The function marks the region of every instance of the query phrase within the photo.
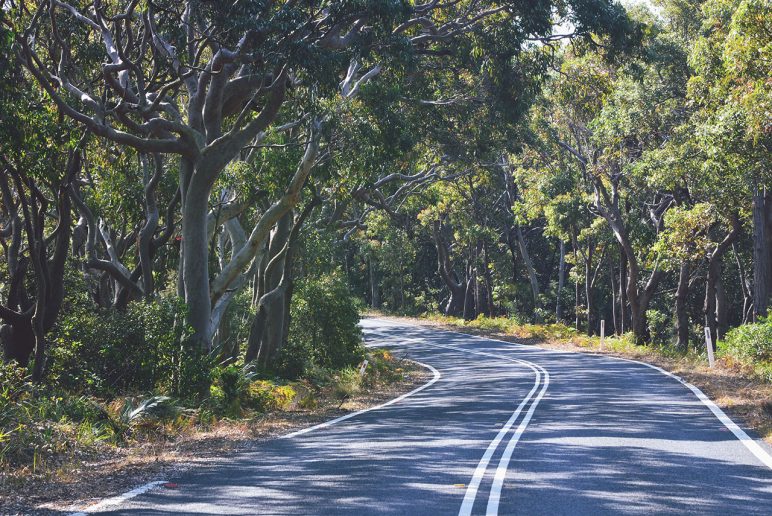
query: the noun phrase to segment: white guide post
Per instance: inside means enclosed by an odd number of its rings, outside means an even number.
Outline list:
[[[705,327],[704,330],[707,350],[709,363],[709,367],[713,368],[715,362],[713,346],[711,332],[709,327]]]
[[[600,347],[601,351],[603,351],[605,347],[605,320],[601,320],[600,323]]]

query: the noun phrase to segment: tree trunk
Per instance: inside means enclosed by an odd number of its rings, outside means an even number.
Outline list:
[[[369,258],[369,275],[371,290],[371,308],[376,309],[380,309],[381,306],[380,291],[378,283],[376,276],[377,276],[375,269],[375,260],[372,254]]]
[[[472,320],[476,318],[474,297],[475,281],[473,273],[473,270],[470,270],[465,290],[463,310],[463,316],[464,320]]]
[[[483,241],[483,276],[485,285],[485,295],[487,311],[487,316],[492,317],[494,314],[493,289],[493,282],[490,268],[490,264],[487,244]]]
[[[721,270],[721,261],[723,256],[739,235],[741,228],[739,217],[735,212],[731,216],[732,228],[726,236],[714,249],[710,254],[708,260],[708,269],[706,281],[705,300],[704,298],[703,310],[705,321],[705,325],[710,331],[712,345],[715,351],[719,335],[719,322],[717,316],[717,284],[720,280]]]
[[[728,316],[727,295],[723,280],[721,262],[719,262],[719,268],[715,283],[716,295],[716,311],[717,333],[717,338],[720,339],[724,338],[728,329]]]
[[[448,245],[441,236],[441,226],[439,221],[435,221],[432,226],[432,235],[437,252],[438,266],[438,272],[449,290],[450,294],[445,310],[445,315],[458,316],[464,314],[466,295],[467,290],[456,274],[452,269],[450,258],[450,250]]]
[[[684,351],[688,349],[689,341],[689,319],[687,309],[689,291],[690,269],[688,262],[683,262],[680,267],[678,285],[676,293],[675,309],[677,336],[677,347]]]
[[[562,315],[561,296],[564,285],[565,275],[565,243],[561,238],[559,248],[560,256],[558,272],[558,285],[556,299],[556,322],[559,323],[562,321]]]
[[[594,333],[594,319],[593,315],[594,309],[592,285],[592,270],[593,248],[592,244],[588,245],[588,250],[585,262],[585,290],[587,327],[586,332],[588,336],[592,336]]]
[[[757,188],[753,200],[753,234],[754,284],[753,292],[754,320],[767,315],[771,276],[769,271],[772,266],[770,256],[772,250],[768,248],[767,221],[767,208],[763,189]]]
[[[620,330],[618,322],[618,316],[617,305],[618,301],[616,279],[616,271],[614,265],[613,253],[609,253],[609,275],[611,290],[611,318],[613,325],[614,335],[620,335]]]
[[[765,223],[766,246],[767,280],[766,284],[767,308],[769,308],[770,298],[772,295],[772,188],[767,188],[765,197],[766,225]]]
[[[191,344],[208,351],[210,349],[212,332],[210,327],[211,307],[209,284],[207,224],[208,204],[210,189],[204,185],[191,184],[183,199],[182,227],[183,281],[185,300],[188,310],[187,324],[192,328]]]
[[[751,282],[747,276],[746,271],[736,247],[733,243],[732,247],[738,271],[740,289],[743,294],[743,310],[741,320],[741,324],[746,324],[753,320],[753,299],[752,286]]]
[[[256,310],[256,315],[251,326],[246,354],[245,362],[256,360],[260,364],[269,367],[273,365],[278,353],[287,342],[290,322],[290,306],[294,289],[293,268],[295,250],[301,229],[311,211],[321,202],[316,198],[304,208],[288,232],[293,219],[292,212],[281,218],[272,234],[268,255],[273,257],[267,261],[264,272],[266,291],[260,298]]]
[[[527,248],[525,239],[521,228],[518,224],[515,228],[518,246],[528,275],[533,298],[534,309],[539,307],[539,296],[540,290],[534,266]]]
[[[578,279],[574,281],[575,307],[575,328],[578,332],[580,328],[580,290],[579,283]],[[573,251],[574,259],[574,267],[576,267],[577,261],[577,256],[576,243],[574,240],[574,247]]]
[[[619,330],[620,334],[624,334],[629,329],[628,320],[628,302],[626,289],[627,281],[627,258],[620,244],[619,248],[620,252],[619,289]]]

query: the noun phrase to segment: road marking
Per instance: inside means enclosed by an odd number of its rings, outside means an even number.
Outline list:
[[[168,483],[166,480],[157,480],[138,487],[121,495],[105,499],[96,504],[84,509],[83,511],[71,513],[69,516],[85,516],[86,514],[101,510],[114,505],[119,505],[130,499],[145,493],[162,484]]]
[[[477,350],[470,350],[450,345],[444,345],[426,342],[425,338],[401,338],[374,331],[368,332],[383,338],[394,339],[400,342],[415,342],[433,347],[449,349],[464,353],[486,356],[520,364],[529,367],[535,374],[534,386],[515,410],[512,415],[489,444],[478,464],[469,483],[459,511],[459,516],[466,516],[471,515],[479,487],[485,475],[491,459],[503,439],[512,427],[541,384],[541,390],[510,440],[498,465],[489,497],[487,513],[490,516],[497,514],[500,494],[512,454],[517,443],[527,427],[533,415],[538,404],[544,395],[549,384],[549,373],[542,367],[529,361]]]
[[[441,374],[435,368],[430,365],[415,361],[418,364],[430,370],[433,374],[433,378],[425,384],[409,392],[382,404],[350,413],[332,420],[290,433],[278,437],[278,439],[289,439],[317,430],[328,427],[345,420],[355,417],[364,413],[380,409],[392,405],[429,387],[435,383],[441,378]]]
[[[576,353],[582,355],[628,362],[646,366],[674,379],[689,389],[742,444],[758,459],[768,468],[772,470],[772,456],[765,450],[737,424],[700,389],[677,375],[655,365],[632,359],[570,350],[560,351],[545,349],[538,346],[505,341],[499,339],[482,337],[449,330],[439,330],[444,332],[467,336],[482,340],[486,340],[508,344],[523,348],[533,348],[552,353]]]
[[[503,343],[521,348],[537,349],[541,352],[554,353],[573,353],[587,356],[617,360],[639,364],[655,370],[678,381],[690,390],[716,417],[753,455],[769,468],[772,469],[772,455],[759,445],[757,441],[751,437],[697,387],[678,376],[657,366],[644,362],[636,360],[602,354],[598,354],[567,350],[555,350],[547,349],[534,345],[527,345],[520,343],[507,341],[449,330],[444,330],[430,327],[432,330],[471,337],[476,339]],[[422,328],[428,327],[409,323],[400,323],[406,326]]]
[[[542,371],[544,380],[543,386],[526,415],[510,440],[499,462],[490,491],[486,513],[487,516],[494,516],[498,514],[498,510],[503,483],[505,479],[508,466],[514,450],[532,417],[539,402],[545,394],[549,384],[549,372],[545,369],[539,366]]]
[[[730,430],[741,443],[757,458],[770,469],[772,469],[772,456],[765,450],[752,438],[733,421],[726,413],[711,400],[697,387],[678,376],[657,366],[636,360],[617,357],[607,357],[628,362],[639,364],[653,369],[676,380],[692,391],[697,398],[709,409],[726,428]]]
[[[332,425],[370,411],[377,410],[392,405],[427,388],[434,384],[441,378],[441,374],[433,366],[415,361],[414,362],[430,370],[433,374],[433,378],[425,384],[409,392],[382,404],[345,415],[329,421],[291,433],[280,436],[277,439],[287,439],[308,433],[312,431],[328,427]],[[79,512],[74,512],[68,516],[83,516],[89,513],[100,510],[106,507],[120,504],[130,499],[145,493],[158,486],[168,482],[165,480],[158,480],[141,486],[121,495],[104,500]]]

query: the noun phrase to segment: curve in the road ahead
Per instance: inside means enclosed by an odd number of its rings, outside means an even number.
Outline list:
[[[637,360],[614,356],[602,355],[603,358],[622,361],[641,365],[657,371],[679,382],[692,392],[716,417],[748,450],[766,466],[772,470],[772,456],[741,428],[700,389],[679,376],[655,365]],[[507,341],[449,330],[440,330],[445,332],[469,337],[477,339],[504,343],[527,349],[529,345]],[[529,346],[548,352],[552,350],[535,346]],[[590,355],[600,357],[601,355]]]
[[[541,366],[530,361],[477,350],[470,350],[454,346],[429,343],[422,339],[409,338],[399,340],[405,342],[412,342],[439,348],[448,349],[463,353],[490,357],[523,365],[531,369],[535,374],[534,384],[532,388],[517,407],[509,419],[503,426],[488,446],[477,466],[465,493],[459,512],[459,516],[471,516],[480,485],[486,473],[491,459],[497,450],[500,443],[509,432],[525,408],[533,400],[527,412],[509,440],[495,472],[489,495],[486,512],[486,516],[494,516],[498,514],[499,503],[504,481],[512,455],[516,446],[532,418],[538,404],[545,394],[549,385],[549,372]],[[378,332],[370,332],[374,335],[385,338],[391,337]],[[537,390],[539,391],[534,400]]]

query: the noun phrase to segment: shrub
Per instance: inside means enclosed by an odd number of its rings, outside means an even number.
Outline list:
[[[671,344],[673,336],[673,329],[671,325],[669,316],[661,311],[651,309],[646,311],[646,320],[652,344],[666,346]]]
[[[768,382],[772,382],[772,316],[758,323],[742,325],[729,331],[723,341],[718,344],[722,354],[728,355],[737,360],[751,366]]]
[[[277,410],[287,410],[296,396],[296,391],[289,385],[279,385],[267,380],[258,380],[251,383],[248,389],[250,407],[265,412]]]
[[[371,386],[375,385],[379,382],[393,383],[404,379],[404,371],[401,366],[401,360],[395,358],[391,352],[385,349],[370,349],[367,354],[368,364],[365,373],[364,380],[366,384]]]
[[[356,368],[346,368],[339,371],[335,376],[333,380],[333,391],[336,397],[343,400],[348,398],[356,394],[361,390],[362,382],[362,378],[359,372]]]
[[[51,369],[50,374],[55,383],[67,389],[95,394],[108,395],[126,391],[137,392],[151,391],[159,387],[171,392],[180,390],[179,385],[174,385],[174,379],[189,376],[180,374],[179,369],[186,366],[187,361],[198,361],[199,357],[181,356],[181,341],[183,334],[182,320],[184,315],[184,306],[176,300],[163,299],[152,303],[136,302],[123,311],[76,308],[61,318],[52,336]]]
[[[298,282],[292,299],[291,320],[288,342],[280,352],[278,360],[279,372],[290,378],[296,378],[310,369],[313,365],[326,368],[340,369],[357,364],[364,356],[361,340],[361,332],[358,326],[359,314],[357,303],[341,275],[334,273],[315,278],[308,278]]]

